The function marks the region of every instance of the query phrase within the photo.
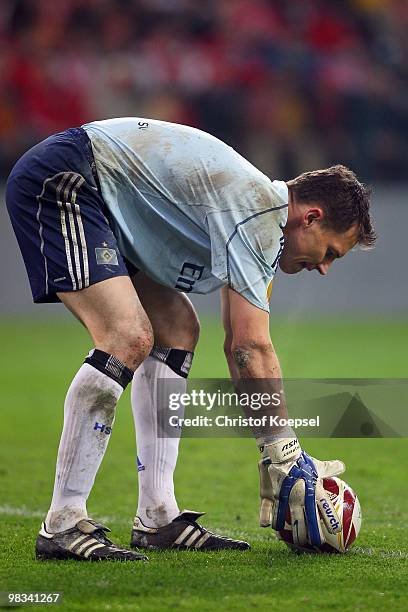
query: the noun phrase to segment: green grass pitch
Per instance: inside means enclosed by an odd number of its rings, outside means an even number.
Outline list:
[[[251,552],[222,554],[191,552],[151,553],[149,564],[91,564],[71,562],[35,562],[33,555],[34,538],[51,496],[56,454],[62,422],[62,406],[66,389],[90,345],[87,335],[76,322],[34,322],[15,319],[0,322],[2,344],[0,358],[1,400],[0,489],[0,591],[63,591],[62,610],[200,610],[292,610],[304,608],[314,610],[408,610],[407,466],[408,446],[405,439],[351,440],[304,440],[305,449],[319,458],[342,458],[348,466],[345,478],[358,492],[363,511],[363,527],[355,549],[345,556],[295,556],[267,530],[258,528],[258,498],[257,451],[251,439],[184,439],[175,478],[180,506],[208,512],[202,523],[212,529],[251,541]],[[408,322],[394,320],[338,321],[334,319],[315,321],[291,321],[271,318],[272,336],[287,377],[406,377]],[[89,515],[109,523],[114,539],[127,546],[136,503],[137,487],[134,434],[128,391],[119,402],[114,434],[89,502]],[[222,334],[218,324],[205,320],[192,374],[196,377],[227,376],[222,350]]]

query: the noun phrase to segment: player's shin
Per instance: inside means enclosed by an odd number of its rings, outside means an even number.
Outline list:
[[[146,527],[161,527],[171,522],[179,513],[179,508],[175,497],[173,476],[177,461],[181,429],[176,427],[169,436],[159,425],[169,416],[168,397],[168,387],[165,381],[170,381],[172,392],[182,393],[186,392],[186,380],[191,364],[193,353],[186,351],[155,346],[150,356],[139,366],[135,373],[132,386],[132,404],[136,433],[138,477],[139,490],[137,516]]]
[[[51,533],[57,533],[75,526],[78,521],[87,517],[86,502],[92,488],[96,474],[103,458],[111,433],[114,421],[116,404],[124,389],[133,376],[133,372],[114,356],[99,350],[92,350],[71,383],[64,405],[64,424],[58,452],[55,481],[52,502],[46,520],[46,528]]]

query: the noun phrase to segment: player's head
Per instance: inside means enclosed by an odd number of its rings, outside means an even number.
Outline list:
[[[284,229],[285,244],[279,265],[284,272],[291,274],[304,270],[317,270],[322,274],[327,274],[329,268],[335,259],[343,256],[357,244],[364,248],[372,247],[377,237],[372,225],[369,212],[370,198],[370,190],[359,182],[354,172],[342,165],[337,165],[330,168],[304,173],[287,183],[289,194],[289,204],[288,221]]]

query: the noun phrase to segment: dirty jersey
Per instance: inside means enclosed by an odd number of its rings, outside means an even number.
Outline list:
[[[143,118],[120,118],[89,123],[83,126],[91,140],[103,198],[109,211],[111,224],[123,256],[158,283],[181,291],[206,294],[227,284],[257,307],[269,311],[269,292],[283,246],[282,229],[287,221],[288,190],[284,181],[272,181],[229,146],[207,133],[187,126]]]

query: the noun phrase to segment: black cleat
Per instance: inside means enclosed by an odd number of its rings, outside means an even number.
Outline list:
[[[150,528],[145,526],[142,522],[139,517],[135,517],[131,537],[131,547],[136,548],[156,550],[170,549],[187,550],[199,550],[214,551],[230,549],[231,550],[247,550],[251,547],[246,541],[234,540],[227,537],[218,535],[211,532],[196,522],[204,513],[185,510],[169,524],[159,528]]]
[[[119,547],[113,543],[106,537],[105,533],[111,531],[108,528],[88,518],[79,521],[75,527],[66,530],[55,534],[51,534],[46,531],[45,523],[43,523],[36,542],[35,555],[38,560],[60,560],[71,559],[91,561],[113,560],[120,561],[148,561],[145,555],[136,553]]]

